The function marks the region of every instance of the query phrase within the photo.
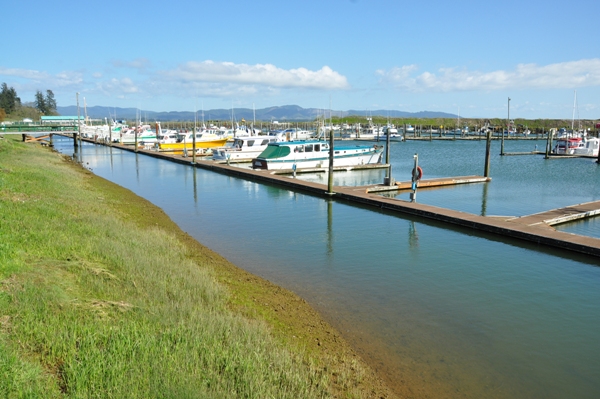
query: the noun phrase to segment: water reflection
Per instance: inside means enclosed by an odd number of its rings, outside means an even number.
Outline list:
[[[482,183],[483,185],[482,201],[481,212],[481,216],[487,216],[487,210],[488,190],[488,182],[484,183]]]
[[[327,201],[326,199],[327,207],[327,253],[328,257],[333,256],[334,243],[333,220],[333,200],[329,199]]]
[[[417,229],[414,221],[410,221],[409,223],[408,238],[409,246],[411,250],[418,249],[419,244],[418,240],[419,240]]]

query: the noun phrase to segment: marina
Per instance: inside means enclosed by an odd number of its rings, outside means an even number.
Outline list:
[[[97,174],[130,189],[164,209],[183,230],[243,268],[300,294],[327,318],[374,368],[391,384],[412,386],[411,396],[450,397],[530,398],[596,397],[600,390],[595,377],[600,374],[600,363],[595,355],[600,349],[595,333],[600,326],[600,273],[597,257],[504,234],[472,228],[484,220],[488,226],[512,226],[518,231],[575,236],[598,240],[600,228],[596,217],[551,227],[524,226],[510,219],[600,200],[597,184],[600,172],[594,160],[577,158],[558,162],[540,157],[499,157],[498,147],[493,147],[490,182],[418,189],[417,204],[410,204],[407,191],[367,193],[365,187],[381,186],[387,171],[383,169],[334,172],[335,196],[323,195],[324,173],[277,175],[237,165],[223,165],[197,160],[198,167],[191,167],[191,157],[128,151],[84,142],[76,158]],[[415,152],[427,179],[474,175],[482,171],[485,142],[407,142],[392,143],[391,162],[396,179],[409,178]],[[411,209],[439,214],[442,208],[473,225],[461,225],[405,212]],[[508,152],[530,152],[534,144],[523,141],[508,144]],[[55,139],[58,151],[73,154],[72,139]],[[343,195],[368,201],[352,205]],[[552,183],[568,181],[569,191]],[[403,206],[401,213],[386,205]],[[247,212],[259,206],[264,212]],[[375,207],[369,201],[387,206]]]

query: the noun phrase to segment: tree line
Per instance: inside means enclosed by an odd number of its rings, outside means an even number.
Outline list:
[[[0,121],[10,116],[15,118],[26,117],[38,117],[42,115],[57,115],[57,104],[52,90],[47,90],[45,95],[40,90],[36,91],[34,102],[23,104],[15,89],[7,85],[7,83],[2,83],[0,90]]]

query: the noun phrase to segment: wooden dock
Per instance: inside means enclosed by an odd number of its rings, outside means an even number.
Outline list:
[[[419,188],[431,188],[462,184],[479,183],[487,182],[491,181],[492,178],[480,176],[464,176],[460,177],[453,177],[429,179],[420,179],[417,186]],[[391,185],[383,185],[365,186],[365,192],[372,193],[389,191],[412,190],[412,181],[404,181],[402,182],[396,182]]]
[[[583,203],[547,211],[525,216],[507,219],[509,221],[520,223],[530,226],[545,224],[546,225],[551,226],[576,220],[592,217],[600,214],[600,201],[593,201],[591,202]]]
[[[166,154],[155,151],[137,149],[139,153],[244,179],[278,185],[288,189],[308,193],[312,195],[358,204],[376,209],[429,219],[479,231],[531,242],[536,244],[580,253],[600,258],[600,239],[558,231],[550,226],[563,222],[590,217],[600,214],[600,201],[584,203],[521,217],[501,217],[481,216],[464,212],[378,195],[376,191],[370,191],[363,186],[359,187],[333,186],[333,196],[324,184],[300,180],[288,175],[277,175],[268,170],[254,170],[216,163],[211,160],[197,160],[193,165],[192,158]],[[437,187],[446,185],[477,182],[482,176],[468,176],[440,179],[430,179],[430,187]],[[135,148],[119,145],[112,146],[134,152]],[[418,187],[423,188],[426,181],[422,180]],[[402,181],[394,190],[408,183]]]

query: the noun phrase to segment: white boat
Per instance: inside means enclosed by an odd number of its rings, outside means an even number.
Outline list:
[[[555,154],[568,155],[573,155],[577,149],[581,149],[585,148],[585,143],[583,139],[579,137],[575,137],[573,138],[562,138],[558,140],[552,152]]]
[[[590,156],[597,157],[599,152],[600,144],[600,138],[587,138],[583,144],[584,145],[577,145],[579,146],[572,151],[574,155],[586,156]]]
[[[112,138],[113,142],[118,141],[119,138],[122,132],[129,129],[127,125],[121,122],[116,121],[112,121],[111,126],[106,123],[102,125],[91,125],[89,126],[84,124],[83,123],[81,127],[82,137],[108,142]]]
[[[286,141],[286,137],[282,134],[276,135],[268,135],[244,137],[235,138],[231,146],[229,147],[219,148],[213,149],[213,160],[221,161],[244,162],[250,162],[254,158],[258,157],[267,147],[269,143]]]
[[[357,138],[364,139],[377,139],[383,137],[383,128],[379,126],[374,125],[370,125],[368,126],[362,130]]]
[[[264,151],[256,158],[252,160],[252,169],[258,169],[279,170],[286,169],[325,168],[329,166],[329,160],[330,148],[328,142],[313,140],[308,141],[298,141],[270,143]],[[342,145],[334,147],[334,167],[340,167],[364,165],[381,163],[383,146],[376,146]]]
[[[395,141],[401,141],[403,137],[399,132],[398,134],[398,129],[393,125],[388,125],[383,127],[383,133],[379,138],[384,141],[387,140],[387,136],[389,133],[390,139],[390,140]]]
[[[235,128],[231,129],[224,129],[220,130],[220,134],[224,137],[230,140],[239,137],[248,137],[252,135],[252,131],[247,127],[245,125],[243,126],[236,126]]]
[[[161,144],[170,143],[174,143],[178,142],[179,138],[180,137],[178,132],[174,130],[169,130],[165,131],[162,131],[159,135],[157,143]]]
[[[290,128],[283,130],[276,130],[271,133],[273,135],[278,135],[283,134],[287,140],[308,140],[312,138],[312,132],[305,130],[297,128]]]
[[[156,132],[152,131],[150,125],[144,124],[145,125],[140,125],[134,129],[130,129],[126,131],[121,133],[118,139],[121,144],[135,144],[137,135],[137,142],[139,146],[142,142],[145,144],[152,144],[157,141],[157,137]]]

